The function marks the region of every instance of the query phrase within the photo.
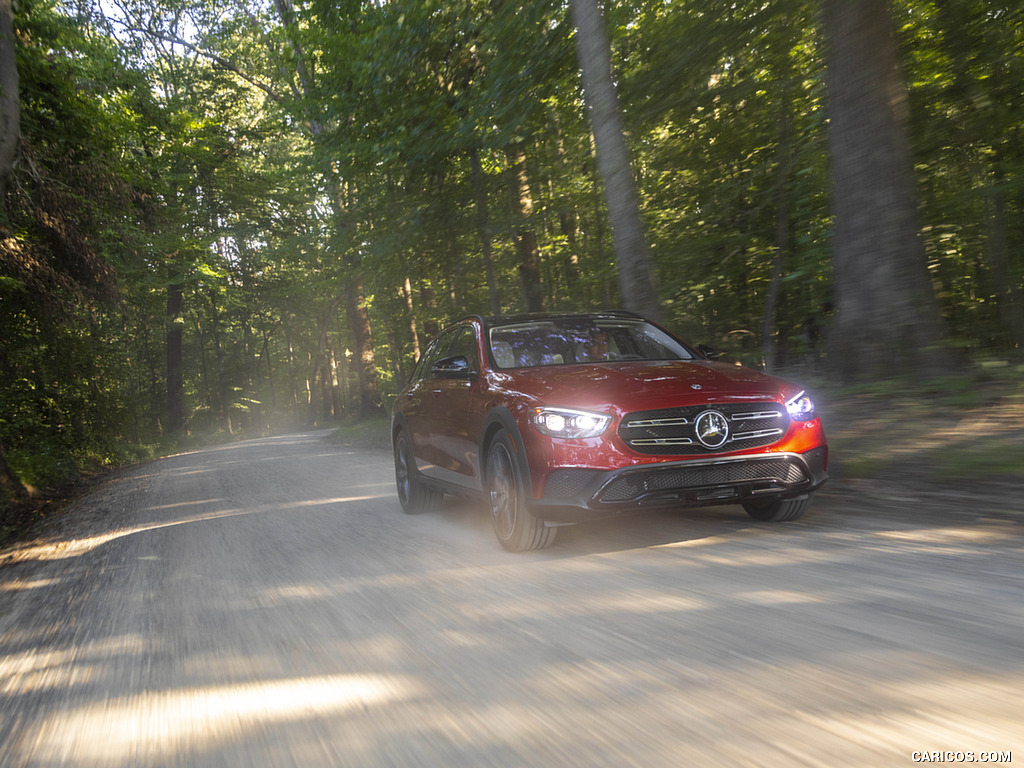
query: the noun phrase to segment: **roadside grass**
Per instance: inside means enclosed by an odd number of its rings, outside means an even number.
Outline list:
[[[391,450],[390,419],[387,415],[374,415],[360,419],[347,419],[338,425],[333,436],[334,440],[344,446],[361,449]]]
[[[822,399],[822,416],[830,446],[830,470],[835,477],[852,479],[899,478],[936,484],[997,480],[1024,481],[1024,365],[995,361],[980,364],[958,376],[946,376],[924,382],[889,380],[855,388],[839,389]]]
[[[942,455],[937,461],[934,476],[936,480],[966,480],[989,477],[1018,478],[1024,479],[1024,438],[1019,436],[1013,439],[1001,439],[985,445],[972,445],[964,449]]]

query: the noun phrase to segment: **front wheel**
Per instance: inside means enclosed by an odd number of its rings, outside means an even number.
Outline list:
[[[515,450],[508,432],[503,431],[497,435],[488,453],[487,464],[487,489],[493,528],[501,546],[508,551],[521,552],[544,548],[554,541],[556,528],[546,526],[526,508],[521,474],[514,458]]]
[[[749,501],[743,503],[744,509],[750,517],[758,521],[775,522],[783,522],[797,519],[804,514],[810,503],[810,493],[803,496],[786,500],[779,499],[759,501]]]
[[[424,485],[417,472],[409,436],[403,430],[395,441],[394,450],[396,488],[403,511],[409,514],[417,514],[434,510],[439,506],[443,498],[443,493]]]

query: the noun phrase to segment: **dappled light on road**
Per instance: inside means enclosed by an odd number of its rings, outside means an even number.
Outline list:
[[[23,580],[17,579],[0,585],[0,591],[5,591],[10,592],[37,589],[53,586],[59,583],[59,579],[52,578],[50,579]]]
[[[213,521],[225,518],[271,512],[277,513],[291,509],[300,509],[324,505],[343,504],[381,498],[381,494],[370,495],[335,497],[297,501],[293,504],[247,510],[229,509],[189,516],[165,522],[136,526],[86,538],[65,540],[56,545],[46,544],[24,548],[20,556],[25,559],[59,560],[77,557],[105,544],[123,537],[130,536],[176,526]],[[185,506],[184,504],[154,506],[153,510],[163,510]],[[191,502],[187,505],[213,505],[221,500],[207,500],[199,502]]]
[[[236,742],[280,724],[315,717],[325,717],[418,695],[417,685],[408,679],[375,675],[340,675],[315,678],[270,681],[203,688],[150,692],[62,712],[60,718],[49,721],[32,736],[33,760],[58,761],[64,766],[126,764],[136,760],[156,763],[205,751],[226,743]]]
[[[5,696],[19,696],[35,691],[66,690],[72,687],[85,685],[104,675],[112,658],[128,659],[138,657],[146,647],[146,641],[139,635],[121,635],[74,647],[60,648],[33,647],[17,652],[6,653],[0,656],[0,692]],[[28,641],[17,636],[3,638],[3,647],[10,647],[13,640]]]
[[[955,527],[918,529],[878,532],[872,535],[885,539],[909,542],[926,543],[936,545],[975,544],[996,543],[1012,532],[1012,524],[1008,522],[997,522],[994,526],[991,522],[984,528],[971,527],[973,528]]]

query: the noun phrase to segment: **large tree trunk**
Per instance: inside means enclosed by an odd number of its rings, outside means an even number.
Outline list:
[[[6,216],[6,195],[17,154],[20,140],[20,112],[19,79],[16,61],[16,46],[14,37],[12,0],[0,0],[0,220]]]
[[[839,373],[847,380],[870,379],[903,370],[924,373],[939,369],[941,332],[937,301],[927,273],[924,249],[918,233],[917,196],[906,126],[907,99],[888,0],[823,0],[827,53],[827,75],[833,191],[832,205],[835,219],[833,251],[836,318],[832,338],[833,361]]]
[[[630,157],[611,73],[611,51],[609,39],[597,0],[570,0],[573,20],[577,30],[577,48],[584,93],[588,104],[597,157],[599,171],[604,183],[605,197],[613,233],[621,297],[624,308],[636,311],[656,320],[660,318],[660,307],[653,277],[648,245],[644,233]]]

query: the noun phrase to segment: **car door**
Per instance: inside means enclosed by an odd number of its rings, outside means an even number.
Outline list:
[[[413,380],[402,396],[406,400],[401,410],[409,433],[417,470],[429,476],[436,476],[436,468],[437,458],[433,440],[433,434],[437,428],[434,422],[437,415],[437,394],[432,369],[437,360],[442,358],[450,345],[453,337],[453,333],[445,333],[429,345],[417,364],[413,376]]]
[[[444,354],[434,360],[433,364],[459,356],[467,360],[470,373],[449,378],[441,377],[432,378],[430,382],[432,413],[429,420],[432,427],[432,452],[435,465],[430,472],[439,479],[465,487],[479,488],[479,472],[478,449],[481,389],[478,331],[475,323],[466,323],[453,329],[451,344],[446,347]]]

